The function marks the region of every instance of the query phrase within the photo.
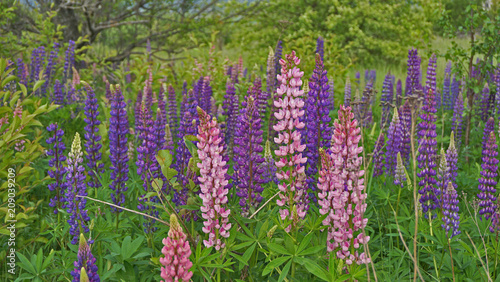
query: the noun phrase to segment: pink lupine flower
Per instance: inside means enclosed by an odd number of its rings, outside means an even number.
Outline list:
[[[200,208],[204,222],[203,232],[209,235],[209,239],[203,241],[206,248],[214,246],[217,251],[226,246],[221,238],[228,238],[231,225],[229,218],[230,211],[227,205],[228,200],[227,196],[228,192],[227,186],[228,182],[226,161],[223,160],[223,154],[224,144],[217,121],[199,107],[197,109],[200,121],[198,128],[198,136],[199,141],[197,144],[199,160],[202,162],[197,164],[200,169],[200,197],[203,203],[202,207]]]
[[[282,220],[289,219],[296,223],[299,219],[294,217],[292,210],[295,206],[296,216],[303,219],[306,213],[307,195],[304,183],[304,171],[307,158],[301,155],[307,145],[301,145],[301,133],[296,129],[302,129],[305,124],[298,119],[304,115],[302,96],[305,92],[299,88],[302,84],[301,78],[304,73],[296,66],[300,63],[300,59],[295,55],[295,50],[280,61],[281,67],[281,74],[277,75],[277,79],[281,84],[277,91],[277,97],[273,104],[276,108],[274,113],[277,123],[272,128],[278,132],[278,137],[273,140],[280,145],[279,149],[274,151],[277,157],[275,164],[278,169],[276,175],[280,182],[278,186],[280,193],[277,202],[278,206],[283,207],[280,210],[280,216]],[[288,231],[291,226],[287,227]]]
[[[189,271],[193,264],[189,259],[191,253],[191,249],[189,243],[186,239],[186,235],[179,224],[176,215],[171,214],[170,223],[170,229],[168,233],[168,237],[163,239],[164,246],[161,253],[166,257],[160,257],[160,263],[165,266],[161,268],[161,276],[166,282],[175,281],[189,281],[194,273]]]
[[[349,107],[341,106],[338,113],[339,119],[334,122],[334,131],[332,139],[331,155],[322,150],[320,151],[322,167],[319,173],[318,186],[320,193],[318,193],[318,202],[321,207],[320,214],[329,214],[322,223],[328,227],[327,252],[335,251],[337,258],[342,259],[349,265],[353,263],[362,264],[371,262],[365,253],[361,253],[357,250],[369,241],[370,237],[365,235],[362,230],[366,226],[368,219],[363,218],[366,207],[365,199],[367,195],[363,190],[365,189],[363,176],[365,170],[361,170],[362,158],[357,156],[362,152],[363,148],[358,146],[361,136],[357,120],[353,119],[354,115]]]

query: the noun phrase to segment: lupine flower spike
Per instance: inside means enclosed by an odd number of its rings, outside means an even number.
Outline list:
[[[163,257],[160,258],[160,263],[165,267],[161,267],[161,277],[166,280],[161,282],[183,281],[188,282],[191,278],[194,272],[189,271],[193,264],[189,259],[191,253],[191,249],[189,243],[186,239],[186,235],[183,231],[179,223],[175,214],[171,214],[170,221],[170,229],[168,233],[168,237],[163,239],[164,246],[162,250]]]
[[[449,173],[450,175],[450,180],[453,184],[455,189],[457,188],[456,178],[458,174],[457,172],[458,168],[457,166],[458,158],[458,154],[457,150],[455,146],[454,136],[454,132],[452,130],[450,137],[450,144],[448,150],[447,148],[446,156],[446,160],[450,169]]]
[[[364,252],[359,252],[361,245],[368,243],[370,237],[365,235],[362,231],[369,219],[363,218],[366,206],[365,202],[367,195],[364,191],[364,172],[361,168],[362,158],[358,156],[362,151],[363,147],[358,147],[361,138],[359,125],[355,119],[350,107],[345,108],[342,104],[338,114],[339,119],[334,122],[334,130],[330,155],[321,150],[322,167],[318,181],[318,189],[322,192],[318,193],[321,214],[329,214],[324,220],[323,225],[328,226],[327,251],[336,253],[337,258],[344,260],[349,266],[353,263],[362,264],[371,262]]]
[[[443,222],[442,227],[445,231],[447,236],[451,238],[461,233],[459,229],[459,224],[460,220],[458,202],[459,204],[457,193],[451,181],[450,180],[446,188],[443,192],[442,199],[442,211],[443,215],[442,218]]]
[[[307,145],[301,145],[301,135],[299,130],[304,128],[304,123],[299,120],[304,114],[302,108],[305,102],[302,100],[303,92],[300,88],[302,85],[301,77],[305,74],[296,66],[300,64],[300,60],[295,54],[295,50],[285,58],[280,60],[281,68],[281,74],[276,76],[281,84],[277,91],[277,96],[273,104],[277,108],[274,114],[278,122],[272,127],[278,133],[278,137],[273,140],[280,146],[275,152],[278,161],[275,163],[278,169],[276,175],[280,182],[278,185],[280,191],[277,205],[281,207],[279,212],[282,220],[290,219],[295,227],[298,222],[299,218],[304,218],[306,213],[305,206],[305,195],[304,178],[305,164],[308,158],[302,157],[302,153]],[[296,206],[296,218],[293,217],[292,208]],[[291,225],[286,228],[290,231]]]
[[[199,160],[202,162],[196,164],[200,170],[200,197],[202,200],[202,207],[200,208],[204,222],[203,232],[209,235],[209,239],[203,241],[206,248],[214,246],[217,251],[225,247],[225,243],[222,238],[228,238],[230,234],[231,223],[229,223],[229,218],[230,210],[227,205],[228,199],[227,195],[228,191],[227,168],[226,163],[223,159],[223,152],[224,144],[217,121],[214,117],[214,119],[199,107],[197,107],[198,113],[200,119],[200,123],[197,136],[199,140],[197,144]]]
[[[57,124],[53,123],[47,127],[47,131],[51,132],[51,136],[46,140],[47,144],[51,145],[47,151],[48,156],[52,157],[49,161],[48,165],[54,169],[48,170],[48,175],[54,179],[54,183],[50,183],[48,187],[50,191],[56,191],[56,196],[50,199],[49,207],[55,207],[54,212],[56,215],[58,212],[58,208],[61,208],[61,203],[64,203],[64,195],[66,188],[66,184],[63,179],[66,173],[66,169],[62,163],[67,160],[64,155],[64,151],[66,147],[62,140],[64,133],[63,129],[59,129]]]
[[[74,262],[75,269],[70,273],[73,277],[73,282],[87,281],[90,282],[99,282],[100,280],[99,276],[97,272],[98,268],[96,265],[96,259],[92,254],[89,246],[83,234],[80,234],[79,246],[77,258],[77,261]]]
[[[483,162],[481,166],[482,170],[478,188],[480,191],[477,195],[480,201],[479,204],[480,209],[478,213],[488,219],[495,213],[497,207],[496,204],[497,197],[495,196],[497,183],[496,179],[498,175],[497,171],[498,167],[499,160],[497,158],[498,154],[495,133],[491,131],[488,140],[485,147],[482,152],[483,156],[482,158]]]
[[[399,151],[397,154],[397,161],[395,173],[394,183],[395,185],[399,185],[402,188],[404,185],[404,181],[406,181],[406,174],[405,169],[401,155],[401,154]]]

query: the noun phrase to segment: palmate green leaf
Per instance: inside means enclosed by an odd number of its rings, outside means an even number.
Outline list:
[[[306,258],[302,258],[303,262],[303,264],[308,271],[317,277],[325,281],[328,281],[328,271],[320,266],[314,261],[310,259]]]
[[[36,92],[45,82],[45,80],[39,80],[34,84],[33,91],[34,92]]]
[[[274,243],[269,243],[268,246],[270,250],[276,253],[286,255],[292,255],[292,253],[290,252],[282,246]]]
[[[255,243],[249,247],[245,252],[242,257],[245,261],[248,261],[253,253],[256,247],[257,243]]]
[[[297,254],[303,256],[315,254],[325,249],[327,247],[323,245],[317,245],[319,246],[314,246],[306,249],[304,250],[301,253]]]
[[[36,269],[35,268],[26,257],[22,254],[18,252],[17,255],[20,260],[21,264],[19,264],[19,266],[29,272],[34,275],[37,275]]]
[[[262,273],[262,276],[266,276],[267,275],[274,269],[278,267],[288,260],[292,259],[291,258],[291,256],[284,256],[272,260],[269,264],[267,264]]]
[[[242,258],[243,257],[239,255],[232,252],[227,253],[236,259],[240,262],[240,271],[243,267],[241,266],[245,265],[243,266],[248,266],[248,262]]]
[[[296,253],[299,254],[308,246],[312,239],[313,235],[313,233],[310,233],[304,237],[300,243],[299,247],[297,249]]]
[[[55,252],[52,248],[49,254],[44,261],[42,267],[42,271],[46,269],[52,262],[52,260],[55,254]]]
[[[288,262],[283,269],[282,272],[279,277],[278,282],[279,282],[283,281],[286,277],[290,269],[293,259],[289,261]]]
[[[43,261],[43,252],[42,248],[40,248],[36,256],[36,269],[38,273],[41,273],[42,269]]]

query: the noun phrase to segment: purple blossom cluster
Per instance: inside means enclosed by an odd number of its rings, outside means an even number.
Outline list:
[[[461,144],[462,130],[463,125],[462,124],[463,118],[464,104],[461,93],[459,93],[455,102],[453,110],[452,126],[451,129],[456,134],[455,137],[455,142],[457,146],[457,150],[459,150]]]
[[[401,120],[397,111],[395,108],[392,120],[387,132],[387,139],[385,159],[385,170],[387,175],[393,175],[396,168],[397,158],[397,154],[402,151],[403,131],[403,126]]]
[[[89,246],[83,234],[80,234],[79,242],[79,246],[77,255],[77,259],[74,263],[75,268],[71,273],[73,278],[72,282],[79,282],[83,281],[94,282],[100,282],[100,278],[97,272],[98,268],[96,264],[96,258],[92,254]],[[84,274],[88,280],[82,280]],[[82,269],[83,270],[85,274],[82,273]]]
[[[426,77],[426,88],[425,90],[426,92],[430,90],[435,94],[435,98],[437,106],[437,108],[440,108],[441,101],[441,97],[440,96],[438,91],[437,93],[436,82],[436,75],[437,59],[435,54],[431,54],[433,55],[429,58],[429,60]],[[425,104],[426,100],[424,100]]]
[[[417,90],[421,89],[421,78],[420,63],[421,59],[418,55],[417,49],[410,49],[408,54],[407,73],[406,86],[405,95],[411,95],[415,94]]]
[[[385,143],[385,139],[384,134],[385,133],[381,132],[376,142],[375,148],[373,152],[373,175],[374,177],[379,176],[383,174],[384,160],[383,148]]]
[[[498,146],[496,143],[495,131],[491,131],[485,147],[482,152],[481,176],[479,180],[479,184],[478,188],[480,192],[477,195],[479,199],[479,208],[480,206],[479,214],[489,220],[496,211],[497,207],[496,203],[497,197],[495,196],[496,192],[497,178],[498,174],[497,172],[499,160],[497,159],[498,153]]]
[[[460,217],[458,213],[459,211],[458,202],[459,204],[457,191],[455,189],[452,182],[450,181],[447,186],[443,191],[442,196],[442,220],[443,222],[442,227],[445,231],[447,236],[449,235],[451,238],[460,234],[461,232],[459,229]]]
[[[88,187],[97,188],[101,187],[98,175],[104,173],[104,163],[99,163],[102,155],[100,151],[102,149],[101,136],[98,134],[99,130],[99,126],[101,123],[98,119],[99,112],[98,109],[97,99],[93,90],[88,84],[83,84],[87,94],[87,96],[84,109],[86,118],[84,120],[86,124],[84,137],[86,141],[85,143],[87,164],[89,171],[88,173],[91,179],[88,182]]]
[[[382,113],[382,117],[381,126],[384,127],[389,120],[390,114],[391,105],[393,101],[394,97],[394,89],[392,81],[392,77],[390,73],[388,73],[385,77],[383,84],[383,87],[381,99]]]
[[[52,157],[48,162],[49,167],[54,168],[48,170],[48,175],[54,179],[54,182],[48,185],[48,189],[51,191],[56,191],[56,195],[52,198],[50,200],[49,206],[55,208],[53,213],[58,214],[58,208],[61,208],[64,203],[64,196],[67,184],[64,180],[66,172],[66,168],[64,167],[64,163],[66,160],[66,156],[64,156],[64,151],[66,147],[62,140],[63,134],[64,136],[64,131],[58,127],[57,123],[52,123],[45,129],[52,134],[46,141],[47,145],[51,145],[47,151],[47,156]]]

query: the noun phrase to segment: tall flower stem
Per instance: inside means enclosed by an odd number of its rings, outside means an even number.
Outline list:
[[[411,122],[412,120],[411,129],[411,152],[413,164],[413,192],[414,202],[415,224],[415,232],[413,241],[414,253],[413,257],[414,267],[414,281],[417,281],[418,259],[417,242],[418,219],[419,215],[418,214],[418,197],[417,199],[418,192],[416,166],[417,168],[417,161],[415,151],[415,122],[416,114],[415,110],[412,110],[412,117]]]
[[[455,282],[454,265],[453,259],[451,246],[450,242],[450,238],[447,239],[449,250],[451,261],[452,274],[453,282]]]

